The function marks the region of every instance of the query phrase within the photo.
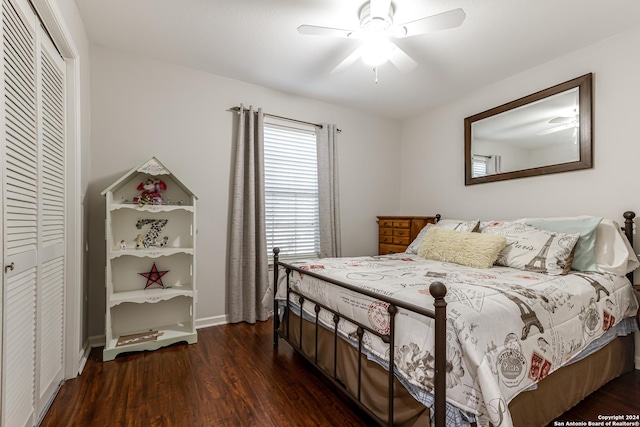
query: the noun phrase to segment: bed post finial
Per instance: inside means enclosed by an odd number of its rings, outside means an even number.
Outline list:
[[[447,291],[446,287],[442,282],[436,281],[430,284],[429,291],[434,298],[435,318],[435,365],[434,394],[435,402],[434,406],[435,412],[434,423],[436,427],[445,427],[446,388],[446,304],[445,298]]]
[[[439,281],[435,281],[430,285],[429,290],[431,295],[437,300],[443,300],[446,295],[447,290],[445,285],[441,282]]]
[[[634,219],[636,215],[635,212],[631,211],[628,211],[624,212],[623,216],[625,219],[625,223],[629,222],[630,221],[632,222]]]
[[[624,232],[632,247],[634,246],[633,237],[634,219],[636,215],[634,211],[627,211],[622,215],[625,219],[624,228],[623,226]],[[627,278],[629,279],[631,283],[634,283],[634,275],[633,271],[627,274]]]
[[[631,211],[626,211],[623,215],[625,219],[624,227],[623,228],[626,236],[631,244],[632,248],[633,246],[633,229],[634,219],[636,215],[635,212]]]

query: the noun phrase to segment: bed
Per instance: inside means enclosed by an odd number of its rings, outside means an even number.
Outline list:
[[[426,227],[404,253],[379,256],[301,260],[287,263],[279,261],[279,250],[274,249],[274,322],[274,346],[282,339],[313,364],[380,425],[415,426],[544,426],[602,385],[633,368],[634,351],[633,334],[638,329],[635,317],[639,307],[628,274],[640,264],[631,247],[634,212],[625,212],[624,235],[615,221],[592,217],[522,219],[515,221],[442,221],[438,225]]]

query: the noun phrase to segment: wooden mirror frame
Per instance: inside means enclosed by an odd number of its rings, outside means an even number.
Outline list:
[[[557,85],[464,119],[465,137],[465,185],[469,185],[556,173],[592,168],[592,73],[585,75]],[[540,100],[557,94],[578,87],[579,105],[579,160],[572,162],[556,164],[478,177],[472,177],[472,154],[471,150],[472,138],[471,128],[473,123]]]

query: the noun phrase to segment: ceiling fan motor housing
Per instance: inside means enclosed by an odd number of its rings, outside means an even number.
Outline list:
[[[360,26],[362,30],[372,33],[381,33],[386,31],[393,26],[393,14],[394,12],[393,7],[390,3],[388,12],[375,17],[371,13],[370,3],[368,2],[361,8],[360,15]]]

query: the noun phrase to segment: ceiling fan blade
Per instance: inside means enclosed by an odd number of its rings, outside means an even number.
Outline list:
[[[397,38],[401,38],[453,28],[460,26],[464,21],[466,17],[466,14],[463,9],[459,8],[445,12],[416,20],[399,26],[394,29],[393,35]]]
[[[559,132],[568,129],[574,129],[575,125],[571,123],[566,123],[538,132],[538,135],[547,135],[553,133]]]
[[[557,123],[569,123],[573,121],[575,121],[575,117],[571,117],[559,116],[549,120],[548,123],[556,124]]]
[[[394,44],[394,47],[390,54],[389,61],[395,65],[401,73],[406,73],[414,69],[418,64],[407,54]]]
[[[334,68],[331,72],[331,74],[336,74],[342,72],[360,58],[362,54],[362,48],[358,48],[348,56]]]
[[[349,30],[327,27],[316,26],[310,25],[300,25],[297,29],[300,34],[319,36],[339,37],[344,38],[359,38],[361,34],[359,31]]]

